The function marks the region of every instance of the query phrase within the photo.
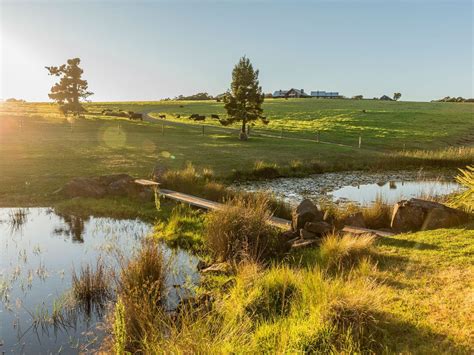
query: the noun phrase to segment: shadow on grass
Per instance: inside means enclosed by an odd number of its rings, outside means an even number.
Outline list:
[[[432,250],[439,249],[439,247],[435,245],[427,243],[402,239],[393,238],[389,237],[381,237],[379,240],[381,244],[388,246],[393,246],[395,247],[406,248],[424,250]]]
[[[379,342],[391,353],[435,353],[468,354],[471,350],[468,346],[456,343],[449,339],[447,335],[436,332],[425,326],[415,326],[414,324],[395,318],[392,314],[386,313],[377,313],[374,315],[379,321],[379,326],[382,336]]]

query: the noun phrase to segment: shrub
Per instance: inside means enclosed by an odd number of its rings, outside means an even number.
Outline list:
[[[329,271],[343,271],[354,267],[365,257],[369,256],[375,240],[374,236],[370,235],[362,235],[356,236],[347,234],[341,237],[335,234],[325,236],[320,246],[320,253],[321,263],[324,268]]]
[[[272,215],[269,210],[268,201],[264,196],[260,195],[255,201],[250,201],[240,197],[229,200],[223,209],[213,211],[208,214],[205,229],[206,244],[216,258],[222,261],[238,261],[246,259],[255,260],[262,260],[277,253],[280,246],[277,229],[269,224]]]
[[[474,166],[468,166],[464,169],[459,169],[460,173],[456,178],[456,181],[461,185],[467,189],[465,191],[455,196],[453,200],[455,206],[459,207],[463,209],[467,212],[474,212]]]

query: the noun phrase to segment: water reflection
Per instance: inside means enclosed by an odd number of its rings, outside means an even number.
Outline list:
[[[331,199],[342,202],[350,201],[362,204],[369,204],[374,201],[380,196],[388,203],[394,203],[401,199],[415,197],[422,197],[428,195],[445,195],[458,191],[459,185],[452,181],[452,176],[441,177],[434,173],[415,171],[389,171],[377,173],[367,173],[356,171],[352,172],[326,173],[303,178],[284,178],[262,181],[252,181],[241,183],[236,183],[233,188],[248,191],[270,191],[295,207],[306,197],[317,202],[321,199]]]
[[[87,222],[89,218],[84,218],[76,216],[68,215],[63,215],[59,215],[67,226],[67,228],[61,227],[55,228],[53,232],[54,234],[59,235],[72,236],[72,242],[80,243],[84,242],[83,238],[83,234],[85,226],[84,222]]]
[[[73,303],[70,296],[72,270],[78,270],[85,265],[90,265],[95,268],[97,260],[101,258],[108,267],[119,270],[117,255],[129,257],[135,252],[143,238],[151,232],[152,226],[137,220],[117,220],[106,218],[81,218],[57,215],[49,208],[29,208],[20,213],[18,209],[0,209],[0,353],[51,353],[60,351],[68,353],[86,352],[102,339],[104,333],[101,326],[104,309],[91,305],[82,308]],[[166,262],[170,265],[171,272],[166,276],[166,284],[169,290],[165,305],[169,310],[174,308],[181,298],[192,292],[188,287],[197,283],[199,278],[196,268],[197,259],[180,250],[171,250],[162,246]]]

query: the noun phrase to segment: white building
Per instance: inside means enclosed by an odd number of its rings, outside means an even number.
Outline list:
[[[340,96],[338,92],[334,92],[318,91],[311,91],[310,97],[321,98],[337,98]]]

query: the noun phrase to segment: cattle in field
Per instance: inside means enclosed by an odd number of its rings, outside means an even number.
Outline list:
[[[200,115],[196,114],[191,114],[189,117],[189,119],[194,119]]]
[[[193,119],[196,121],[204,121],[206,117],[207,116],[202,115],[198,115]]]
[[[143,114],[141,113],[132,113],[134,112],[130,113],[130,120],[139,120],[143,121]]]
[[[164,119],[166,119],[166,115],[164,114],[160,115],[159,114],[159,118]]]
[[[214,114],[213,115],[212,113],[211,118],[216,119],[218,119],[219,121],[220,117],[218,115]]]
[[[182,115],[178,114],[177,113],[176,118],[180,118],[181,116]]]

